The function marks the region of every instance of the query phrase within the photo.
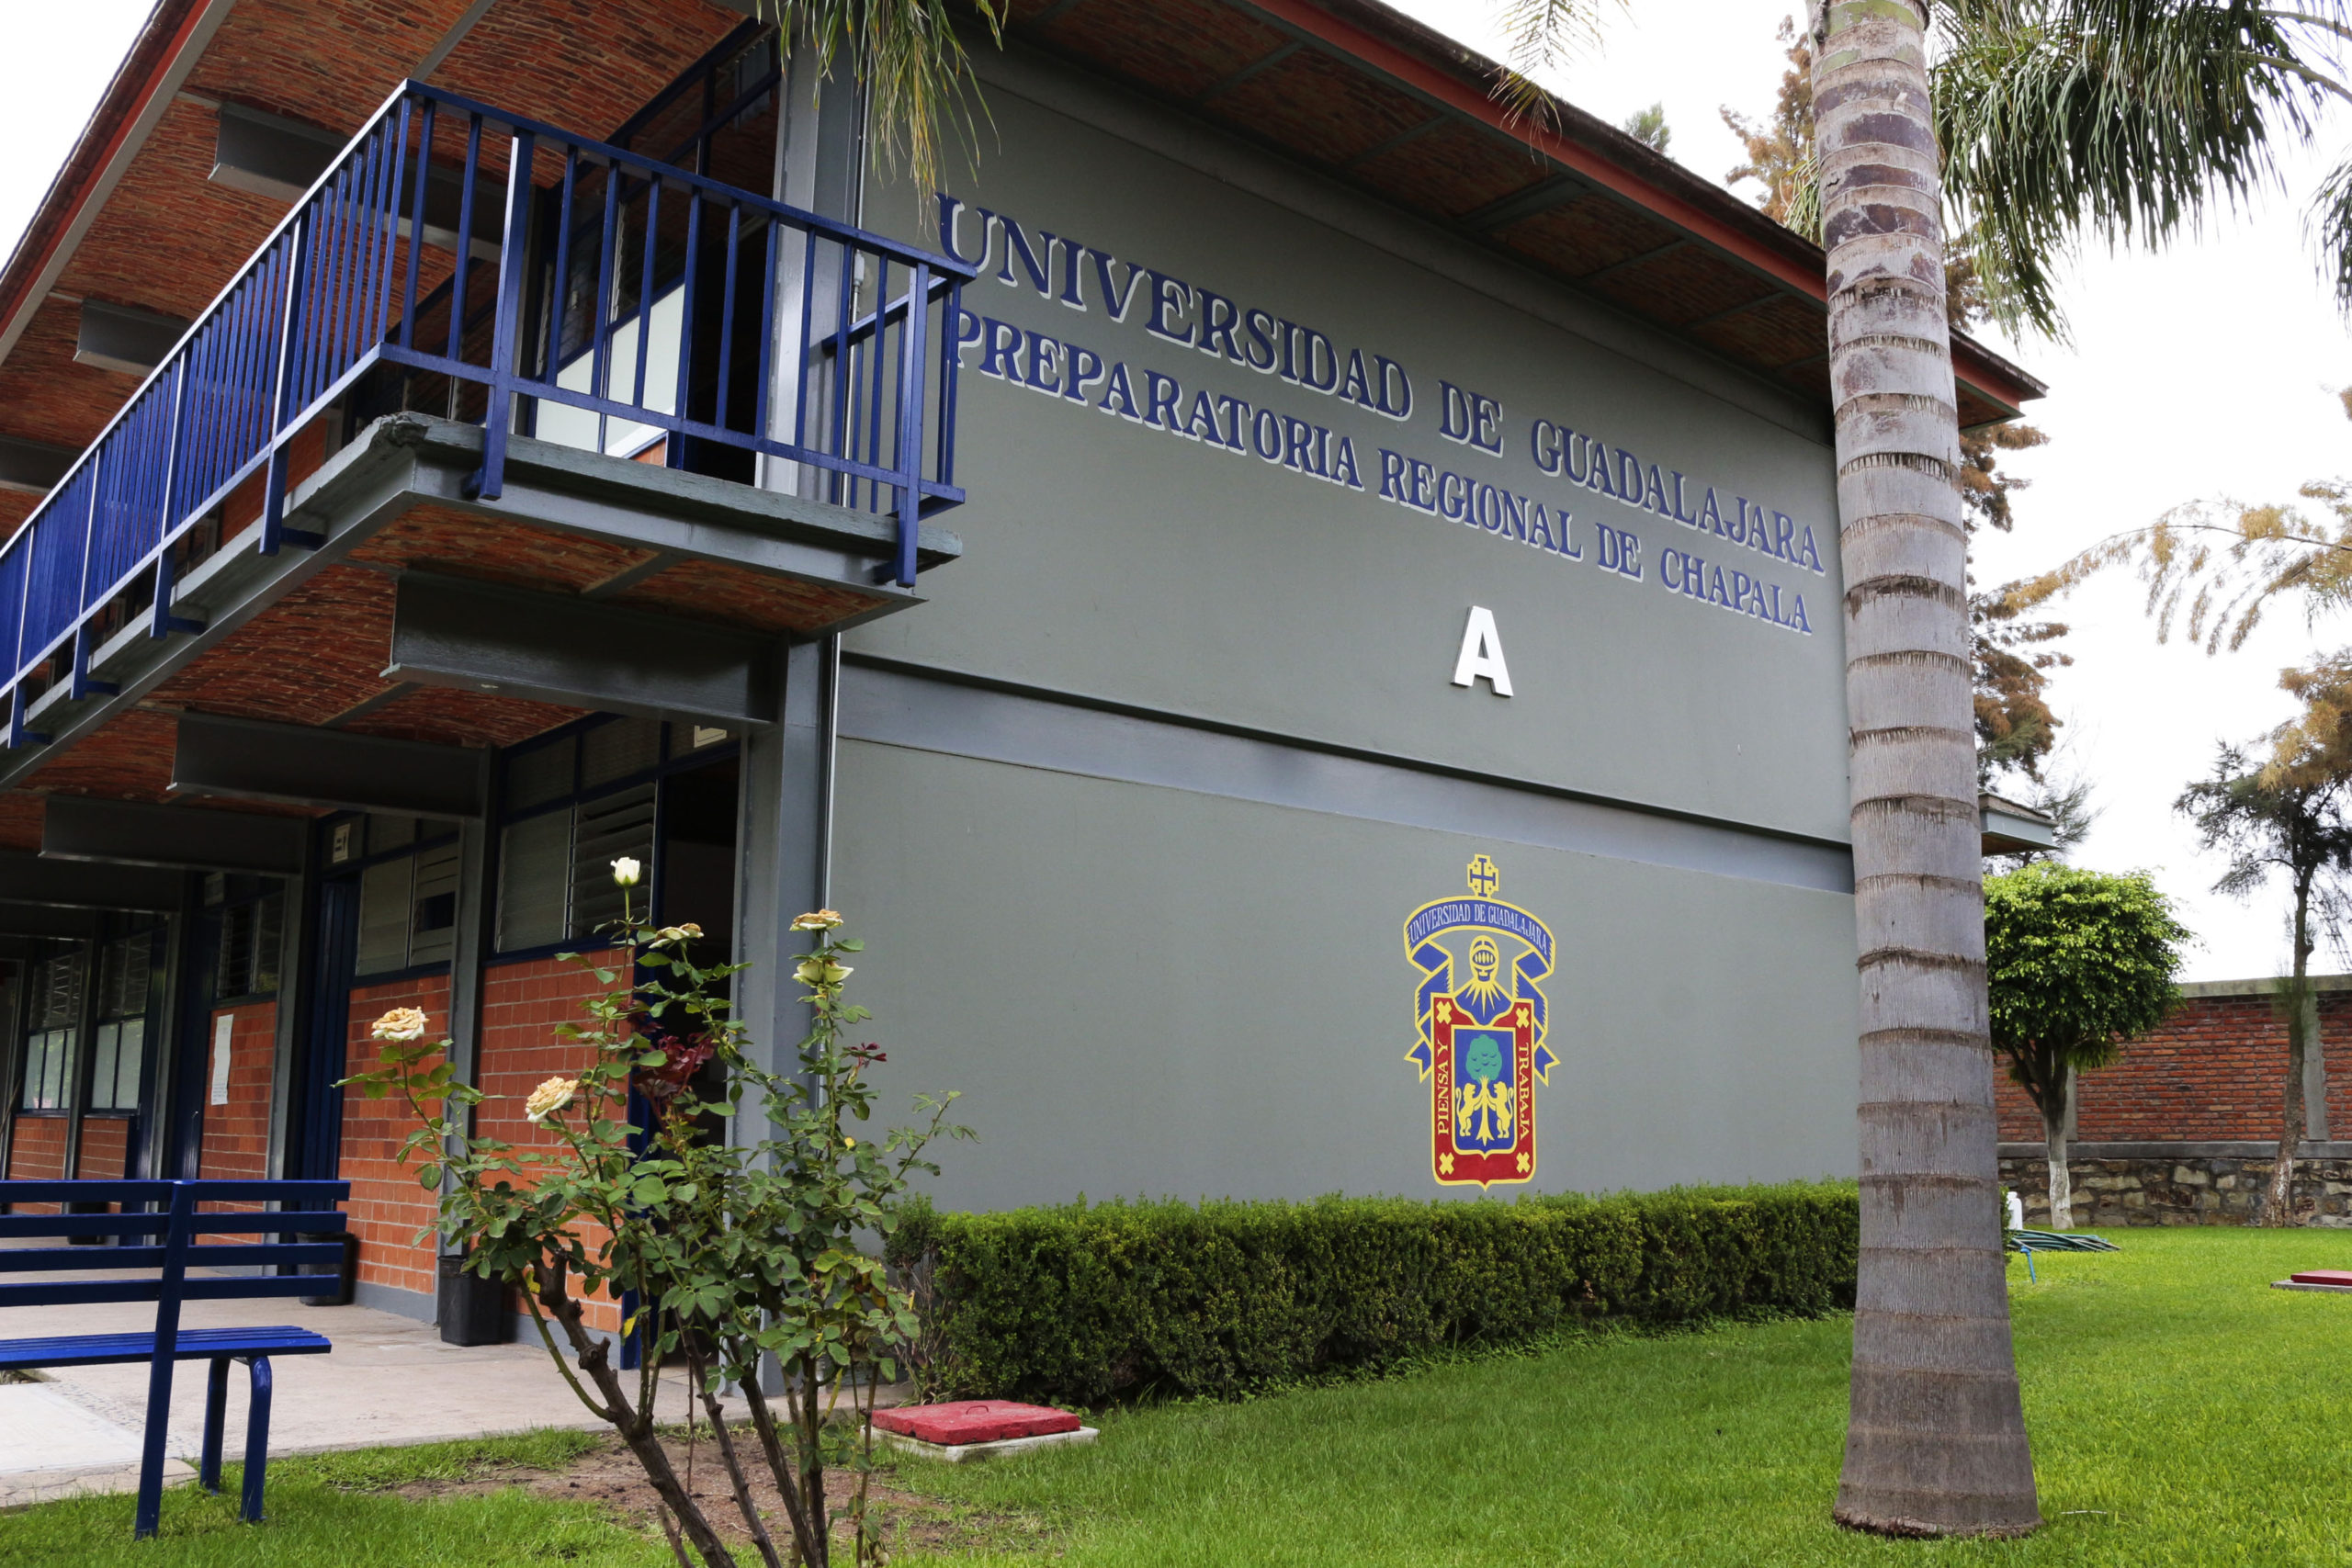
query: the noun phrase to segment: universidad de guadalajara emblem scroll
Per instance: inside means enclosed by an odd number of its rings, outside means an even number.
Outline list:
[[[1546,1001],[1539,984],[1554,968],[1553,933],[1535,915],[1498,898],[1499,870],[1483,852],[1467,864],[1468,895],[1429,903],[1417,909],[1404,926],[1405,953],[1421,974],[1416,1002],[1418,1042],[1408,1056],[1430,1088],[1430,1125],[1433,1177],[1440,1184],[1482,1186],[1532,1181],[1536,1168],[1537,1087],[1546,1083],[1554,1058],[1546,1043]]]

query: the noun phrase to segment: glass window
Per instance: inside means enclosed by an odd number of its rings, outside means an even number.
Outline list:
[[[505,764],[504,807],[510,814],[571,795],[575,790],[574,762],[578,737],[567,736],[558,741],[510,755]]]
[[[571,858],[571,811],[562,807],[508,826],[502,835],[498,946],[504,951],[563,942],[569,936],[569,885]]]
[[[21,1105],[26,1110],[66,1110],[70,1104],[71,1066],[77,1032],[84,964],[81,953],[74,953],[46,960],[34,968],[25,1075]]]
[[[366,818],[366,837],[371,854],[391,853],[360,871],[354,975],[365,977],[450,962],[456,948],[457,900],[460,858],[457,822],[435,818],[374,815]]]
[[[451,842],[420,852],[415,858],[409,946],[409,964],[419,964],[449,962],[456,948],[456,915],[460,859],[458,844]]]
[[[215,961],[214,995],[219,999],[274,994],[278,988],[284,897],[282,891],[273,891],[221,909],[220,941]]]
[[[133,1111],[139,1102],[146,1018],[150,1009],[154,939],[153,931],[141,931],[107,943],[100,952],[96,1004],[98,1021],[94,1031],[89,1109]]]
[[[405,968],[408,964],[408,940],[411,922],[413,856],[404,856],[369,867],[361,874],[356,975],[374,975]]]
[[[611,862],[624,856],[636,859],[641,866],[651,866],[655,806],[655,785],[649,784],[580,805],[571,871],[573,883],[571,940],[588,940],[600,925],[621,918],[624,893],[612,880]],[[641,886],[637,894],[637,908],[643,913],[646,889]]]
[[[581,784],[584,791],[650,771],[662,761],[662,725],[655,720],[625,718],[587,730],[581,738]]]
[[[505,953],[594,942],[600,927],[619,918],[624,895],[611,880],[611,862],[628,856],[646,868],[647,880],[635,895],[640,912],[649,905],[657,852],[656,824],[663,778],[698,773],[724,758],[723,746],[736,738],[721,728],[617,716],[588,721],[554,741],[508,754],[502,796],[507,819],[501,832],[495,948]],[[560,773],[566,782],[552,796],[547,795]]]

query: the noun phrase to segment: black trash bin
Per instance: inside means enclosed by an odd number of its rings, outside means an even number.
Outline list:
[[[459,1347],[504,1343],[508,1339],[503,1281],[462,1272],[463,1257],[446,1253],[438,1258],[437,1320],[442,1341]]]
[[[351,1304],[356,1295],[356,1269],[360,1240],[356,1235],[346,1231],[335,1233],[305,1233],[298,1238],[304,1243],[340,1243],[343,1249],[334,1290],[331,1292],[300,1297],[302,1304],[313,1306],[338,1306]],[[315,1266],[307,1266],[299,1272],[312,1272]]]

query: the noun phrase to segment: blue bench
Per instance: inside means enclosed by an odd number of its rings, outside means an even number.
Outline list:
[[[149,1538],[158,1527],[174,1369],[179,1359],[211,1362],[199,1479],[208,1491],[219,1491],[229,1365],[234,1359],[249,1367],[250,1393],[241,1518],[261,1520],[274,1356],[328,1353],[332,1343],[310,1330],[286,1325],[229,1329],[182,1329],[181,1308],[186,1302],[334,1294],[339,1273],[297,1272],[308,1266],[341,1269],[347,1217],[333,1206],[348,1198],[349,1184],[342,1181],[0,1181],[0,1238],[111,1238],[118,1246],[0,1247],[0,1273],[153,1270],[153,1274],[0,1282],[0,1307],[156,1303],[153,1331],[0,1340],[0,1371],[148,1362],[151,1369],[134,1534]],[[332,1240],[200,1244],[216,1235],[336,1236]],[[221,1212],[199,1206],[221,1203],[277,1204],[274,1211]],[[17,1205],[59,1204],[55,1214],[22,1214]]]

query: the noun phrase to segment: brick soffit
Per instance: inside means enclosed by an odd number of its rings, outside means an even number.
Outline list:
[[[6,360],[93,222],[231,10],[235,0],[159,0],[45,195],[0,276],[0,361]]]

